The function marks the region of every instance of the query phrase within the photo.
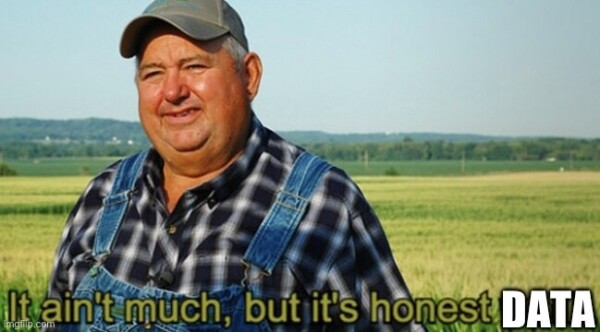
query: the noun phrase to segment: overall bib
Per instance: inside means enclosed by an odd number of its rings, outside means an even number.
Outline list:
[[[245,267],[245,279],[236,284],[208,294],[207,298],[219,302],[218,310],[215,306],[208,307],[208,317],[199,316],[198,308],[191,305],[187,306],[186,317],[198,317],[193,323],[189,318],[182,321],[171,321],[180,314],[176,305],[181,305],[186,299],[199,302],[199,299],[154,287],[139,287],[118,279],[103,267],[103,262],[110,253],[112,249],[123,218],[128,207],[135,183],[140,174],[147,151],[124,159],[120,165],[111,192],[105,199],[103,212],[99,219],[93,250],[95,263],[84,277],[73,295],[73,299],[86,299],[93,303],[93,322],[86,322],[86,312],[82,308],[79,324],[62,325],[60,331],[163,331],[167,332],[192,331],[271,331],[267,320],[256,324],[247,323],[245,317],[245,292],[251,292],[257,298],[251,282],[258,275],[269,276],[283,254],[305,212],[309,199],[323,176],[331,166],[319,158],[308,153],[304,152],[297,158],[283,187],[250,243],[241,262]],[[125,321],[125,310],[126,300],[148,300],[157,304],[163,301],[163,316],[168,318],[168,322],[152,319],[147,305],[144,313],[137,312],[138,316],[144,315],[145,321],[136,317],[131,321]],[[109,294],[114,302],[109,307],[110,313],[103,311],[101,294]]]

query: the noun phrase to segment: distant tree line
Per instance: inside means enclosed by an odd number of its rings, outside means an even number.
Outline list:
[[[600,160],[600,139],[588,140],[557,138],[476,142],[417,141],[407,138],[402,141],[395,142],[375,143],[336,144],[320,143],[304,145],[308,150],[331,160],[349,161],[354,160],[363,160],[367,159],[375,161],[406,160],[458,160],[464,158],[470,160],[512,160],[516,161],[553,160],[579,160],[596,161]]]
[[[130,145],[126,144],[86,143],[71,143],[67,144],[59,143],[16,142],[0,142],[0,151],[5,159],[29,159],[59,157],[117,157],[132,154],[144,148],[146,146],[139,144]]]
[[[600,160],[600,139],[546,138],[518,138],[471,135],[414,133],[410,134],[385,134],[381,133],[365,134],[329,134],[321,132],[286,132],[280,134],[295,142],[299,142],[310,151],[332,161],[358,161],[367,159],[375,161],[418,160],[456,160],[460,159],[475,160],[571,160],[594,161]],[[139,123],[106,119],[50,120],[10,118],[0,120],[0,155],[7,160],[14,159],[28,159],[48,157],[83,157],[106,156],[113,157],[129,155],[150,145]]]
[[[7,119],[0,119],[0,142],[28,142],[43,141],[48,139],[60,141],[68,140],[74,142],[84,141],[93,143],[110,141],[115,137],[125,142],[129,140],[140,143],[148,141],[139,123],[106,119],[100,119],[94,118],[70,120],[54,120],[38,119],[16,118],[9,118]]]
[[[422,141],[416,141],[406,137],[403,141],[391,142],[367,143],[315,143],[302,145],[308,150],[329,160],[336,161],[358,161],[368,159],[373,161],[422,160],[456,160],[464,158],[470,160],[513,160],[517,161],[536,160],[577,160],[600,161],[600,139],[587,140],[581,139],[557,138],[523,139],[500,141],[476,142]],[[123,156],[139,151],[148,145],[142,144],[72,143],[68,144],[54,143],[24,142],[0,142],[0,152],[5,159],[27,159],[47,157],[70,157]]]

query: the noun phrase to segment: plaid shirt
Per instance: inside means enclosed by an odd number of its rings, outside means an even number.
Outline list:
[[[196,297],[200,291],[213,291],[243,281],[245,268],[240,262],[255,232],[266,215],[301,149],[266,129],[254,118],[252,132],[243,154],[221,175],[185,193],[171,214],[167,211],[162,184],[163,161],[155,150],[151,150],[145,162],[132,199],[132,205],[127,211],[113,250],[103,265],[116,277],[137,286],[153,286]],[[357,301],[361,319],[352,329],[375,330],[400,329],[387,324],[369,325],[369,294],[376,291],[379,298],[391,300],[411,297],[397,267],[379,221],[358,188],[345,173],[335,168],[327,174],[311,199],[309,207],[282,259],[269,277],[262,277],[254,282],[264,298],[288,298],[294,293],[308,305],[314,290],[323,293],[337,291],[340,299],[352,298]],[[60,298],[63,291],[74,290],[93,264],[92,249],[95,232],[104,197],[109,193],[117,168],[115,163],[91,181],[68,218],[57,253],[50,282],[49,297]],[[345,330],[350,326],[338,326],[334,324],[323,327],[312,326],[274,325],[275,330],[314,329]],[[167,270],[173,279],[165,284],[157,281]],[[331,306],[332,318],[339,316],[338,306]],[[410,326],[418,330],[421,326]]]

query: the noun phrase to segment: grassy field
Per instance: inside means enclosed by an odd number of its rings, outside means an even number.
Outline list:
[[[346,161],[336,162],[335,164],[354,176],[376,176],[385,175],[414,176],[442,176],[465,175],[475,175],[499,173],[526,172],[548,171],[552,172],[561,170],[566,171],[600,171],[600,162],[590,161],[557,161],[553,162],[541,161],[478,161],[467,160],[464,164],[459,160],[439,160],[435,161],[379,161],[371,162],[366,165],[364,163],[353,161]]]
[[[339,161],[333,163],[354,176],[379,176],[383,175],[418,176],[435,176],[472,175],[513,172],[556,171],[562,170],[567,171],[600,171],[600,161],[557,161],[553,162],[541,161],[473,161],[467,160],[464,164],[459,160],[442,160],[440,161],[373,161],[366,164],[356,161]],[[64,176],[91,175],[95,174],[120,158],[114,157],[74,157],[72,158],[47,158],[16,160],[5,160],[20,176]]]
[[[112,163],[120,159],[116,157],[67,157],[65,158],[43,158],[15,160],[6,160],[6,163],[16,170],[18,175],[23,176],[87,176],[99,173],[102,170]]]
[[[494,300],[494,318],[499,319],[498,298],[502,288],[583,288],[594,290],[596,310],[600,304],[600,172],[560,172],[513,173],[471,176],[406,177],[359,177],[355,178],[382,220],[396,259],[415,297],[454,298],[477,297],[486,290]],[[68,211],[90,177],[16,177],[0,179],[0,263],[0,309],[6,321],[6,294],[8,290],[27,290],[37,304],[43,296],[55,247]],[[499,330],[498,325],[466,324],[444,325],[431,325],[430,330]]]

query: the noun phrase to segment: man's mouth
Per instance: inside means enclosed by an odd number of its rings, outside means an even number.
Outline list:
[[[198,108],[190,108],[188,109],[184,109],[184,110],[166,113],[164,116],[167,120],[173,124],[186,124],[195,120],[199,110]]]
[[[193,110],[187,110],[185,111],[172,114],[170,114],[170,116],[177,117],[184,117],[192,113],[192,112],[196,112]]]

